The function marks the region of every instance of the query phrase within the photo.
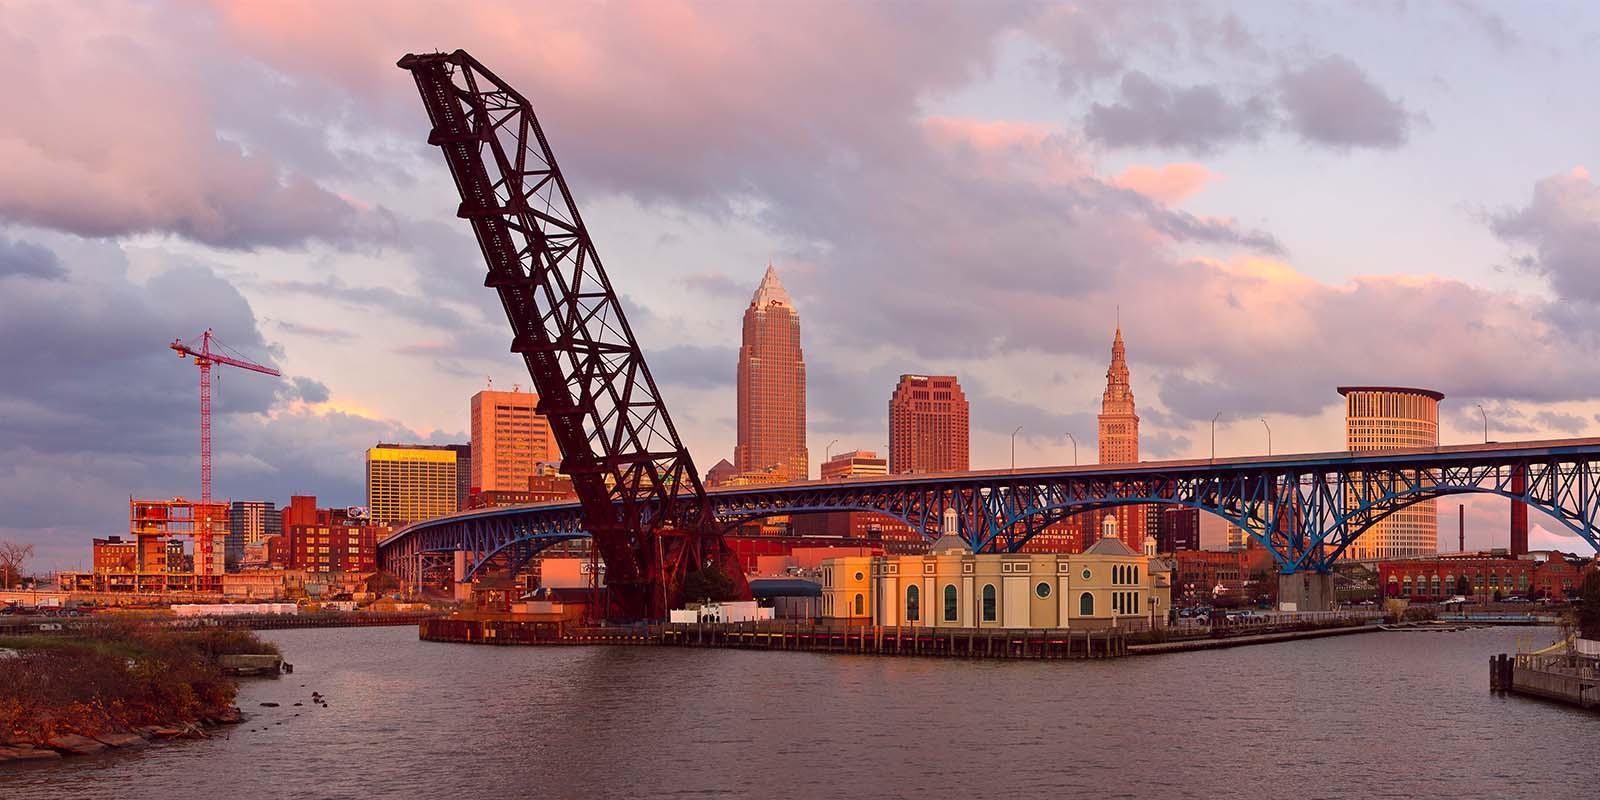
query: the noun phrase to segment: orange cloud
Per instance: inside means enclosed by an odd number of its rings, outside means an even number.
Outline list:
[[[1111,180],[1113,184],[1133,191],[1168,205],[1175,205],[1201,189],[1218,176],[1198,163],[1175,163],[1158,166],[1140,165],[1130,166]]]

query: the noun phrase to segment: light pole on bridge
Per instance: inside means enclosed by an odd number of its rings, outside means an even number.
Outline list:
[[[1072,442],[1073,456],[1073,465],[1078,466],[1077,443],[1073,434],[1068,432],[1064,435]]]
[[[1015,471],[1016,462],[1015,458],[1016,454],[1016,435],[1024,428],[1020,424],[1011,434],[1011,469]]]
[[[831,447],[838,443],[839,439],[834,439],[825,446],[825,461],[831,460]]]
[[[1216,455],[1216,424],[1222,412],[1220,411],[1214,415],[1211,425],[1211,460],[1214,462]]]
[[[1260,419],[1266,429],[1267,443],[1267,455],[1272,455],[1272,436],[1270,426],[1264,418]]]
[[[1481,415],[1483,420],[1484,440],[1486,445],[1489,441],[1488,424],[1486,412],[1481,404],[1475,404]]]

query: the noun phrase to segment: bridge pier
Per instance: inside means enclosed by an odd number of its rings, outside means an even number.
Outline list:
[[[1310,570],[1279,575],[1278,608],[1282,611],[1329,611],[1333,609],[1334,599],[1333,578],[1332,574]]]
[[[462,550],[458,550],[453,553],[453,581],[454,599],[463,602],[471,600],[471,593],[472,589],[470,581],[466,580],[467,571],[466,564],[467,553]]]

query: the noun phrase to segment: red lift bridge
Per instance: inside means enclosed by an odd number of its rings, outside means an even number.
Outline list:
[[[450,53],[408,54],[397,65],[413,74],[432,127],[427,142],[440,148],[460,194],[458,216],[470,222],[488,267],[484,285],[498,291],[513,331],[511,351],[522,355],[540,397],[537,411],[547,417],[563,454],[562,470],[574,480],[586,529],[605,564],[612,618],[662,618],[680,599],[686,574],[714,568],[732,581],[737,594],[749,596],[737,558],[715,526],[705,492],[689,454],[678,435],[529,101],[463,50]]]

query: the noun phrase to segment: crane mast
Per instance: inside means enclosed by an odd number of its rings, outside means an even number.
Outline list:
[[[278,370],[242,359],[234,358],[212,351],[211,345],[215,338],[211,329],[207,329],[202,335],[199,350],[186,345],[181,339],[176,339],[168,346],[181,358],[192,358],[199,369],[200,416],[201,428],[200,460],[201,472],[201,503],[210,503],[212,494],[212,435],[211,412],[211,369],[217,363],[277,377],[282,375]]]
[[[538,412],[547,417],[563,455],[562,470],[572,477],[594,547],[606,564],[611,617],[660,618],[679,598],[688,572],[715,567],[732,580],[736,594],[747,595],[742,569],[715,524],[701,481],[675,428],[530,103],[462,49],[451,53],[407,54],[397,64],[413,75],[432,126],[427,141],[441,148],[461,198],[457,216],[470,221],[488,268],[484,286],[497,290],[513,331],[511,351],[522,355],[539,395]]]

